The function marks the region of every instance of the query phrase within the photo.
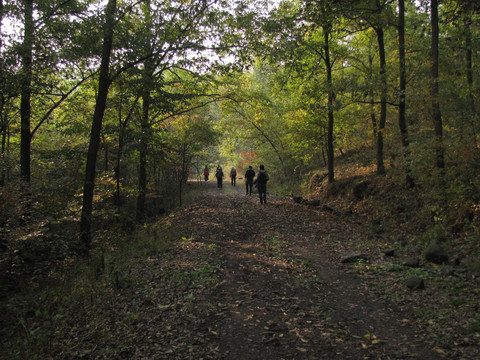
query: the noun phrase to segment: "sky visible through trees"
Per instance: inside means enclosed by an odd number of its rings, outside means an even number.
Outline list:
[[[450,212],[467,198],[471,207],[477,201],[478,185],[475,165],[479,155],[478,84],[479,8],[475,1],[393,1],[375,0],[309,1],[115,1],[114,14],[107,14],[107,1],[82,0],[60,1],[2,1],[1,79],[2,184],[15,183],[17,175],[44,193],[52,168],[58,170],[58,186],[68,181],[70,195],[84,194],[81,171],[88,170],[86,149],[98,141],[98,150],[92,155],[95,191],[115,182],[116,201],[143,193],[156,194],[163,206],[173,201],[164,187],[204,168],[219,163],[229,166],[267,163],[283,192],[301,192],[312,173],[326,171],[330,184],[336,180],[335,157],[374,148],[375,165],[365,164],[364,171],[404,178],[408,186],[425,185]],[[106,100],[102,105],[98,138],[89,139],[93,112],[99,101],[101,61],[109,67],[104,69]],[[105,54],[106,18],[113,15],[111,51]],[[137,213],[145,208],[137,197]],[[405,19],[400,23],[400,8]]]

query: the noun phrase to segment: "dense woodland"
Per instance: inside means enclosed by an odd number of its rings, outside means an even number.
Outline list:
[[[186,201],[190,182],[200,182],[206,165],[212,175],[217,163],[228,169],[234,165],[242,175],[249,165],[265,164],[272,179],[270,192],[336,201],[343,196],[343,204],[351,210],[371,198],[365,214],[392,233],[401,233],[404,227],[387,229],[388,224],[403,224],[416,235],[435,233],[452,244],[460,237],[475,250],[479,235],[480,201],[480,113],[479,92],[480,6],[477,0],[193,0],[0,0],[0,137],[0,263],[2,292],[8,293],[37,282],[58,267],[115,248],[115,241]],[[353,198],[346,195],[349,184],[353,187]]]

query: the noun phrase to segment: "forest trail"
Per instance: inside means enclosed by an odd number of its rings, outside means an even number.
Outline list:
[[[226,182],[221,190],[211,181],[203,185],[203,191],[193,203],[169,219],[183,239],[168,264],[150,264],[159,271],[151,275],[150,286],[163,284],[164,288],[155,292],[165,300],[155,298],[156,310],[146,310],[153,315],[147,323],[137,322],[137,331],[141,333],[134,358],[166,359],[364,359],[437,359],[441,357],[425,339],[426,335],[409,320],[413,314],[401,312],[369,288],[369,284],[356,274],[349,272],[349,265],[340,264],[340,256],[333,245],[333,239],[354,241],[362,239],[362,227],[349,217],[296,204],[284,197],[269,195],[268,204],[261,206],[256,195],[246,196],[243,181],[235,187]],[[179,278],[173,290],[171,278]]]

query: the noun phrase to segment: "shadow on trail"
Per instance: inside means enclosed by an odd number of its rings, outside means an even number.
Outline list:
[[[378,298],[361,279],[354,275],[345,273],[322,241],[332,232],[345,232],[344,236],[352,236],[350,224],[332,214],[306,208],[292,203],[283,197],[269,195],[269,204],[260,206],[256,193],[246,197],[243,182],[234,187],[227,183],[220,189],[211,181],[203,184],[204,194],[191,210],[189,220],[193,238],[215,248],[222,265],[221,279],[217,287],[211,290],[202,301],[210,307],[210,311],[199,311],[204,333],[202,337],[211,351],[208,358],[227,359],[432,359],[438,358],[423,341],[418,330],[402,321],[406,315],[399,313],[386,302]]]

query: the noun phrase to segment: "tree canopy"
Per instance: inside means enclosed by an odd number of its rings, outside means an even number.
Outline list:
[[[311,175],[323,173],[331,184],[338,178],[335,160],[353,153],[367,159],[374,148],[375,162],[364,161],[362,174],[374,172],[398,179],[398,186],[419,187],[437,202],[439,211],[446,217],[460,207],[472,215],[479,203],[479,139],[478,66],[480,11],[476,1],[288,0],[115,1],[75,0],[66,1],[4,0],[1,7],[0,78],[1,187],[24,184],[14,191],[27,202],[38,200],[36,208],[22,213],[33,217],[40,207],[59,218],[82,219],[82,242],[76,244],[88,252],[108,198],[113,197],[117,209],[127,209],[136,203],[133,221],[143,223],[149,214],[169,208],[181,200],[186,178],[216,164],[240,167],[240,171],[265,162],[280,193],[305,193]]]

